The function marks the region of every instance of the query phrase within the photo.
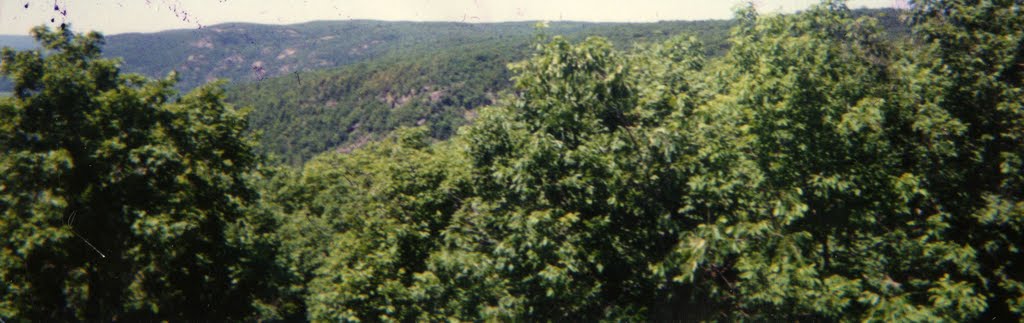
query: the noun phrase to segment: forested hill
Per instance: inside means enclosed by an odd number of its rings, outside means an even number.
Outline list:
[[[254,81],[295,72],[328,68],[377,59],[383,56],[398,54],[428,55],[433,52],[464,45],[490,41],[513,43],[526,43],[533,33],[533,22],[477,24],[450,22],[393,22],[358,20],[343,21],[323,21],[284,26],[235,23],[215,25],[198,29],[169,31],[150,34],[122,34],[108,37],[107,56],[124,58],[126,70],[154,77],[162,76],[175,69],[182,77],[178,87],[187,89],[217,78],[224,78],[234,81]],[[606,24],[565,22],[551,24],[551,32],[566,35],[599,34],[618,39],[631,38],[643,39],[655,35],[666,35],[685,30],[720,34],[726,30],[727,23],[722,21],[702,22],[668,22],[652,24]]]
[[[176,88],[186,90],[216,79],[232,81],[229,102],[255,108],[250,120],[251,129],[262,132],[261,150],[279,155],[284,162],[298,164],[318,153],[332,149],[346,150],[378,138],[399,126],[427,125],[435,138],[446,138],[473,113],[474,108],[491,103],[510,84],[506,64],[526,58],[537,32],[534,22],[488,23],[433,22],[395,22],[350,20],[346,21],[323,21],[283,26],[234,23],[215,25],[197,29],[110,35],[105,38],[104,57],[121,58],[124,71],[161,79],[174,70],[180,79]],[[719,56],[728,49],[729,30],[733,21],[680,21],[649,23],[609,23],[551,22],[543,32],[549,35],[561,35],[574,42],[590,36],[603,36],[622,49],[639,44],[655,43],[682,33],[694,34],[704,45],[706,55]],[[854,10],[854,15],[874,15],[890,34],[906,35],[906,26],[898,22],[899,13],[891,10]],[[25,49],[26,37],[0,37],[0,45]],[[10,91],[10,82],[0,78],[0,92]]]
[[[363,62],[332,69],[289,74],[234,86],[228,93],[228,101],[238,105],[254,107],[254,111],[250,118],[251,128],[262,132],[262,148],[296,165],[318,153],[331,149],[347,150],[378,138],[399,126],[427,125],[435,138],[447,138],[472,115],[474,108],[494,102],[501,91],[508,88],[510,76],[505,65],[526,58],[531,49],[530,45],[536,34],[532,23],[510,23],[490,25],[452,25],[454,30],[475,30],[474,41],[449,40],[407,47]],[[659,41],[680,33],[696,33],[708,46],[710,55],[724,50],[731,23],[724,21],[702,22],[666,22],[650,24],[605,24],[553,23],[543,33],[564,35],[576,40],[595,35],[606,37],[618,44],[645,43]]]
[[[301,71],[325,69],[397,55],[426,55],[460,46],[485,42],[525,45],[533,35],[535,22],[483,23],[439,22],[396,22],[361,20],[321,21],[290,25],[268,25],[241,23],[231,23],[208,26],[197,29],[175,30],[153,33],[134,33],[106,35],[104,56],[123,59],[124,71],[162,78],[173,70],[179,73],[178,89],[190,89],[218,78],[223,78],[235,82],[259,81],[271,77]],[[729,25],[727,21],[678,21],[641,24],[565,22],[550,23],[550,33],[580,38],[586,35],[600,35],[627,44],[686,31],[712,35],[714,39],[724,40]],[[31,38],[20,36],[2,36],[0,45],[21,49],[33,45]]]
[[[1022,322],[1024,315],[1024,8],[1019,0],[915,0],[905,14],[912,33],[903,38],[872,17],[857,17],[842,0],[825,0],[793,15],[761,15],[751,3],[739,9],[723,55],[691,33],[640,46],[615,45],[606,38],[567,39],[549,31],[532,39],[527,54],[500,40],[451,45],[447,51],[396,53],[336,70],[283,76],[232,90],[232,97],[279,103],[272,111],[296,133],[311,126],[289,118],[315,114],[328,121],[362,102],[386,102],[383,116],[387,121],[421,97],[430,105],[462,106],[454,99],[502,87],[484,79],[511,80],[508,87],[447,140],[432,140],[429,126],[401,128],[346,153],[324,152],[297,166],[267,164],[252,139],[244,107],[229,104],[222,84],[207,84],[186,92],[175,91],[175,81],[124,73],[118,60],[104,58],[102,37],[95,33],[37,27],[32,32],[42,51],[0,49],[0,75],[13,81],[15,91],[0,101],[0,322],[162,321],[271,322],[562,322]],[[526,58],[508,65],[508,79],[494,63],[520,54]],[[320,99],[365,100],[318,105]],[[362,120],[351,128],[368,129],[370,122]]]
[[[324,31],[360,25],[370,33],[357,36],[363,41],[336,41],[337,46],[318,47],[302,52],[313,57],[296,59],[297,54],[282,60],[260,60],[282,65],[271,69],[268,64],[264,70],[282,73],[295,70],[288,62],[299,61],[308,64],[323,52],[335,52],[352,60],[365,59],[362,63],[332,69],[282,75],[231,87],[228,100],[236,104],[255,108],[250,120],[252,128],[262,132],[262,149],[278,156],[284,162],[298,164],[318,153],[333,149],[346,151],[378,138],[400,126],[426,125],[434,138],[445,139],[476,113],[472,109],[494,102],[499,93],[510,86],[507,64],[527,58],[531,43],[537,34],[533,23],[484,24],[345,22],[328,28],[329,23],[311,24]],[[549,35],[561,35],[572,41],[580,41],[589,36],[601,36],[622,48],[659,42],[679,34],[692,34],[704,45],[704,54],[713,57],[723,54],[729,47],[728,37],[733,21],[700,21],[696,22],[665,22],[641,24],[551,22],[542,32]],[[899,12],[891,10],[856,10],[853,15],[870,15],[876,17],[890,36],[907,35],[907,27],[899,22]],[[370,58],[363,56],[346,56],[350,44],[369,44],[381,39],[392,39],[366,48],[387,53]],[[239,75],[240,79],[251,80],[259,75]]]

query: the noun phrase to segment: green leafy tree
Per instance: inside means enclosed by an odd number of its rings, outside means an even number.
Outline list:
[[[449,217],[460,205],[464,189],[464,162],[449,145],[429,146],[427,128],[400,129],[383,142],[372,144],[349,154],[331,153],[319,156],[305,165],[301,174],[291,180],[298,183],[289,198],[299,207],[292,210],[280,232],[297,238],[285,248],[292,256],[287,260],[307,286],[303,293],[310,320],[365,320],[406,321],[416,319],[439,319],[446,309],[429,301],[432,295],[422,289],[435,285],[423,278],[429,277],[427,261],[432,253],[441,247],[443,229],[447,227]]]
[[[14,82],[13,96],[0,102],[0,251],[0,318],[52,321],[189,318],[340,321],[545,320],[958,321],[1020,318],[1024,307],[1020,244],[1024,237],[1024,100],[1024,20],[1020,1],[918,1],[909,12],[913,40],[893,39],[874,18],[849,10],[843,1],[829,0],[798,14],[761,16],[751,6],[739,8],[728,54],[710,59],[696,37],[681,35],[624,52],[600,37],[573,43],[561,37],[537,36],[536,52],[528,60],[510,65],[513,89],[447,142],[433,142],[430,136],[448,136],[464,107],[484,104],[478,92],[497,87],[456,82],[468,65],[486,62],[489,45],[444,62],[457,65],[443,96],[415,84],[443,72],[435,65],[410,62],[395,70],[360,64],[345,78],[322,74],[314,86],[285,96],[331,98],[341,94],[382,105],[377,89],[409,96],[392,109],[348,110],[342,124],[317,116],[316,132],[337,137],[345,127],[387,130],[443,114],[429,126],[403,129],[351,151],[320,154],[301,167],[259,167],[244,132],[244,114],[222,102],[222,91],[214,84],[180,97],[173,90],[174,76],[157,81],[120,73],[116,61],[99,59],[101,36],[35,29],[44,51],[3,51],[0,72]],[[354,92],[322,85],[341,81],[373,85]],[[418,71],[421,80],[401,77],[400,69]],[[289,157],[303,161],[313,150]],[[501,74],[490,68],[486,80]]]
[[[575,46],[558,37],[538,47],[538,53],[528,61],[513,66],[516,96],[501,106],[483,112],[478,120],[464,133],[480,206],[464,216],[462,227],[450,235],[463,241],[459,247],[469,260],[485,254],[493,274],[501,278],[502,289],[485,308],[485,315],[541,319],[618,318],[642,318],[650,308],[671,296],[677,286],[660,279],[658,264],[679,241],[681,230],[696,224],[695,219],[682,216],[679,196],[684,194],[689,171],[676,159],[695,146],[686,146],[682,137],[665,127],[669,115],[691,107],[700,97],[687,83],[704,66],[700,47],[690,37],[681,37],[657,46],[648,53],[634,56],[624,55],[602,39],[591,38]]]
[[[720,286],[736,318],[843,319],[963,319],[977,314],[985,305],[977,293],[960,289],[948,303],[931,304],[924,295],[935,297],[962,283],[959,279],[971,273],[970,251],[941,239],[946,224],[941,216],[914,211],[914,200],[924,193],[918,183],[920,176],[903,167],[900,152],[908,148],[899,141],[915,117],[891,90],[891,49],[884,45],[872,19],[854,19],[842,1],[828,1],[798,15],[760,17],[748,8],[741,12],[740,24],[733,34],[734,46],[722,63],[726,65],[712,110],[733,111],[708,123],[723,123],[739,129],[730,143],[748,163],[735,163],[732,172],[743,172],[750,180],[742,187],[746,207],[716,214],[717,220],[698,230],[700,241],[707,241],[708,266],[722,266],[729,283]],[[724,200],[708,206],[721,210]]]
[[[676,253],[693,265],[678,276],[711,287],[710,293],[729,319],[793,319],[959,321],[985,317],[1010,318],[1019,315],[1019,168],[1012,166],[1020,157],[1020,3],[935,1],[915,5],[915,27],[924,44],[901,52],[886,44],[871,19],[853,18],[843,1],[826,1],[808,11],[794,15],[760,17],[751,8],[741,10],[730,53],[710,71],[716,79],[708,88],[717,92],[707,105],[698,107],[680,130],[696,139],[725,138],[695,143],[710,150],[698,150],[701,169],[690,184],[695,189],[684,197],[688,211],[704,210],[712,220],[695,227]],[[731,155],[726,166],[713,161]]]
[[[1009,2],[969,4],[937,3],[916,9],[918,17],[940,16],[917,21],[919,33],[954,33],[923,37],[931,48],[889,46],[871,17],[854,17],[843,1],[827,1],[801,14],[761,17],[750,8],[741,10],[730,53],[700,73],[702,62],[662,53],[663,60],[639,54],[628,63],[597,39],[574,46],[557,38],[516,69],[516,98],[484,113],[465,134],[479,199],[473,215],[455,215],[457,249],[463,259],[485,264],[476,275],[457,274],[439,279],[450,282],[490,276],[493,294],[480,303],[481,316],[545,318],[616,317],[708,317],[686,306],[702,303],[713,319],[959,320],[1015,315],[1020,303],[1018,274],[1019,201],[1019,147],[1019,29],[1014,28],[1020,7]],[[958,37],[979,42],[977,46],[942,45]],[[981,50],[1000,54],[991,62],[977,59]],[[956,25],[960,21],[992,21],[993,25]],[[674,298],[676,312],[656,303]]]
[[[915,125],[928,141],[914,162],[924,176],[923,184],[930,193],[928,206],[944,213],[951,219],[950,238],[970,246],[977,255],[978,276],[969,288],[985,295],[988,306],[984,316],[993,318],[1020,317],[1024,312],[1024,265],[1020,244],[1024,239],[1024,171],[1024,52],[1024,2],[1011,0],[993,1],[925,1],[913,1],[914,32],[923,49],[918,64],[927,77],[914,87],[922,112],[937,115],[932,123]]]
[[[250,140],[242,135],[245,128],[244,114],[222,103],[222,90],[216,85],[204,86],[182,97],[174,94],[174,74],[156,82],[137,75],[120,74],[118,61],[100,58],[103,39],[99,34],[75,35],[69,30],[38,27],[31,31],[44,49],[17,52],[4,48],[0,72],[14,82],[14,96],[0,100],[0,237],[0,317],[39,321],[112,320],[128,319],[243,318],[254,312],[251,303],[262,283],[254,265],[253,248],[273,246],[273,242],[260,237],[272,224],[242,213],[254,196],[245,176],[256,163]]]

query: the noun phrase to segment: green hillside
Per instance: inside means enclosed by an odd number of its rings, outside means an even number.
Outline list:
[[[527,58],[537,31],[528,23],[474,25],[452,24],[424,24],[416,33],[435,28],[446,30],[443,34],[473,35],[476,41],[453,41],[454,37],[432,45],[409,46],[361,63],[335,69],[291,74],[236,86],[228,92],[228,100],[239,105],[252,107],[251,128],[262,132],[262,149],[279,157],[283,162],[298,164],[318,153],[333,149],[345,151],[381,137],[397,127],[423,125],[428,127],[433,138],[445,139],[475,114],[475,108],[493,103],[510,85],[506,64]],[[665,22],[642,24],[551,23],[542,33],[552,35],[561,35],[572,41],[580,41],[589,36],[605,37],[622,49],[661,41],[673,35],[691,34],[704,44],[704,54],[715,58],[728,50],[729,21],[702,21],[698,22]],[[898,13],[890,10],[862,10],[853,12],[854,16],[871,15],[879,18],[891,35],[907,35],[906,27],[897,22]],[[406,23],[396,23],[393,28],[407,27]]]
[[[240,23],[219,24],[196,29],[176,30],[153,33],[135,33],[107,35],[104,56],[122,59],[124,71],[142,74],[149,77],[161,78],[176,70],[179,77],[178,89],[187,90],[216,79],[226,79],[232,82],[251,82],[297,72],[327,69],[394,56],[416,57],[461,46],[484,42],[501,43],[513,46],[527,43],[533,36],[533,22],[471,24],[454,22],[393,22],[362,20],[322,21],[290,25],[267,25]],[[694,32],[707,42],[709,52],[721,54],[725,49],[729,21],[677,21],[653,23],[604,23],[558,22],[550,24],[549,33],[568,36],[572,40],[580,40],[587,35],[602,35],[623,46],[660,39],[681,32]],[[0,46],[22,50],[35,46],[30,37],[17,35],[0,35]],[[0,78],[0,91],[9,91],[12,83]]]
[[[126,70],[154,77],[162,76],[174,69],[182,77],[178,87],[188,89],[217,78],[223,78],[233,81],[254,81],[295,72],[337,67],[353,63],[377,59],[381,56],[404,53],[425,53],[475,43],[491,41],[518,43],[531,37],[533,22],[474,24],[450,22],[393,22],[353,20],[349,21],[325,21],[283,26],[234,23],[209,26],[199,29],[170,31],[148,34],[121,34],[108,37],[106,57],[123,57]],[[630,37],[643,38],[655,33],[669,34],[698,26],[724,31],[725,22],[678,22],[655,24],[602,24],[565,22],[552,24],[552,33],[563,34],[600,33],[622,33],[615,38]]]
[[[102,36],[40,26],[31,32],[44,51],[0,49],[0,74],[13,82],[16,91],[0,100],[0,322],[307,322],[1018,322],[1024,318],[1024,9],[1018,1],[930,0],[905,12],[913,34],[897,34],[887,23],[848,9],[843,0],[824,0],[803,13],[762,16],[752,4],[738,8],[726,51],[685,32],[643,45],[613,44],[608,38],[543,35],[524,48],[498,41],[455,45],[443,51],[403,51],[331,70],[285,76],[235,88],[230,96],[279,104],[254,122],[283,133],[347,118],[353,137],[336,139],[345,152],[323,152],[295,167],[268,161],[257,146],[246,108],[229,103],[222,83],[206,84],[184,93],[177,91],[175,77],[157,79],[125,72],[117,60],[104,58]],[[458,107],[489,103],[446,140],[434,140],[455,126],[389,127],[438,115],[432,122],[458,121]],[[515,56],[524,57],[506,68],[486,67]]]
[[[524,31],[515,36],[497,37],[463,44],[451,43],[443,48],[426,47],[402,51],[366,62],[331,70],[296,73],[237,86],[228,91],[228,100],[239,105],[254,107],[250,126],[262,132],[264,148],[291,163],[298,163],[328,149],[347,149],[375,139],[400,126],[427,125],[434,138],[446,138],[473,113],[471,109],[492,103],[510,84],[506,64],[526,58],[535,32],[524,24],[508,24],[499,27]],[[701,32],[709,43],[723,45],[729,25],[723,21],[702,23],[670,23],[635,25],[595,25],[590,29],[573,28],[582,25],[558,24],[545,32],[554,34],[556,30],[577,30],[569,36],[580,40],[588,35],[603,35],[627,44],[657,40],[679,32]]]

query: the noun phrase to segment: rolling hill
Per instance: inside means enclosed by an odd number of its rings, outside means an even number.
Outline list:
[[[200,29],[168,31],[150,34],[121,34],[108,37],[104,55],[123,58],[126,70],[154,77],[164,76],[172,70],[177,70],[181,78],[179,87],[185,90],[221,77],[236,82],[259,81],[270,77],[305,71],[337,67],[397,54],[425,54],[460,46],[484,42],[522,43],[529,40],[533,33],[533,22],[481,24],[473,24],[450,22],[394,22],[352,20],[348,21],[324,21],[282,26],[235,23],[216,25]],[[725,22],[671,22],[652,24],[603,24],[566,22],[551,24],[550,33],[570,35],[597,34],[620,38],[642,38],[657,34],[667,34],[685,30],[716,28],[716,32],[724,32],[727,28]]]
[[[492,103],[510,84],[506,64],[523,59],[529,55],[535,31],[530,22],[476,26],[475,41],[445,41],[444,46],[424,44],[402,48],[373,59],[333,69],[295,73],[231,86],[228,100],[236,104],[255,108],[250,119],[252,128],[261,131],[264,150],[282,158],[285,162],[297,164],[316,154],[330,149],[347,150],[374,139],[400,126],[426,125],[434,138],[447,138],[472,115],[474,108]],[[590,36],[603,36],[620,45],[657,41],[682,32],[699,34],[712,55],[726,48],[724,41],[730,26],[727,21],[705,22],[672,22],[649,24],[605,24],[553,23],[545,33],[562,35],[575,40]]]
[[[175,70],[179,76],[178,89],[185,91],[218,78],[230,81],[228,96],[229,102],[254,108],[250,120],[251,130],[262,132],[262,151],[279,156],[282,162],[298,164],[323,151],[351,149],[401,126],[427,125],[435,138],[446,138],[473,116],[475,108],[492,103],[510,84],[506,64],[527,58],[537,33],[533,22],[471,24],[454,22],[395,22],[351,20],[347,21],[322,21],[291,25],[268,25],[233,23],[209,26],[200,29],[111,35],[106,37],[105,56],[122,58],[124,71],[160,78]],[[652,23],[609,23],[553,22],[542,33],[549,35],[562,35],[574,42],[593,35],[604,37],[621,48],[663,40],[681,33],[693,34],[702,41],[709,56],[716,56],[727,51],[731,21],[673,21]],[[857,15],[874,15],[895,35],[907,34],[906,28],[898,20],[898,12],[890,10],[858,10]],[[0,45],[24,49],[32,46],[29,38],[22,36],[2,36]],[[0,92],[10,91],[10,83],[0,79]]]
[[[378,138],[398,127],[419,125],[428,127],[433,138],[443,139],[453,134],[458,127],[474,117],[476,108],[491,103],[511,86],[506,64],[528,58],[535,31],[530,23],[509,23],[477,26],[476,41],[450,42],[445,46],[425,45],[397,50],[373,59],[338,68],[291,74],[233,86],[229,91],[229,102],[254,108],[250,118],[251,128],[261,132],[263,151],[277,155],[280,161],[292,164],[299,164],[318,153],[330,150],[346,151]],[[589,36],[604,36],[617,46],[624,47],[659,41],[681,33],[693,34],[702,41],[707,55],[714,58],[729,49],[728,38],[731,21],[704,21],[700,22],[665,22],[645,24],[612,24],[552,23],[544,33],[551,35],[563,35],[574,42]],[[903,37],[909,32],[898,19],[898,12],[890,10],[858,10],[855,14],[876,16],[892,37]],[[466,26],[452,25],[456,29]]]

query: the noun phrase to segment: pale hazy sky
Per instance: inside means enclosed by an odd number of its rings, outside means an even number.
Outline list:
[[[276,24],[287,24],[318,20],[375,19],[383,20],[493,22],[500,21],[549,20],[640,22],[672,20],[729,19],[732,14],[732,8],[746,1],[734,0],[531,0],[519,1],[497,0],[216,0],[0,0],[0,34],[26,34],[32,26],[43,24],[59,25],[63,22],[72,23],[76,31],[96,30],[109,34],[195,28],[226,22],[246,22]],[[815,0],[754,0],[755,5],[763,12],[791,12],[819,2]],[[849,0],[850,8],[871,7],[892,7],[906,0]]]

